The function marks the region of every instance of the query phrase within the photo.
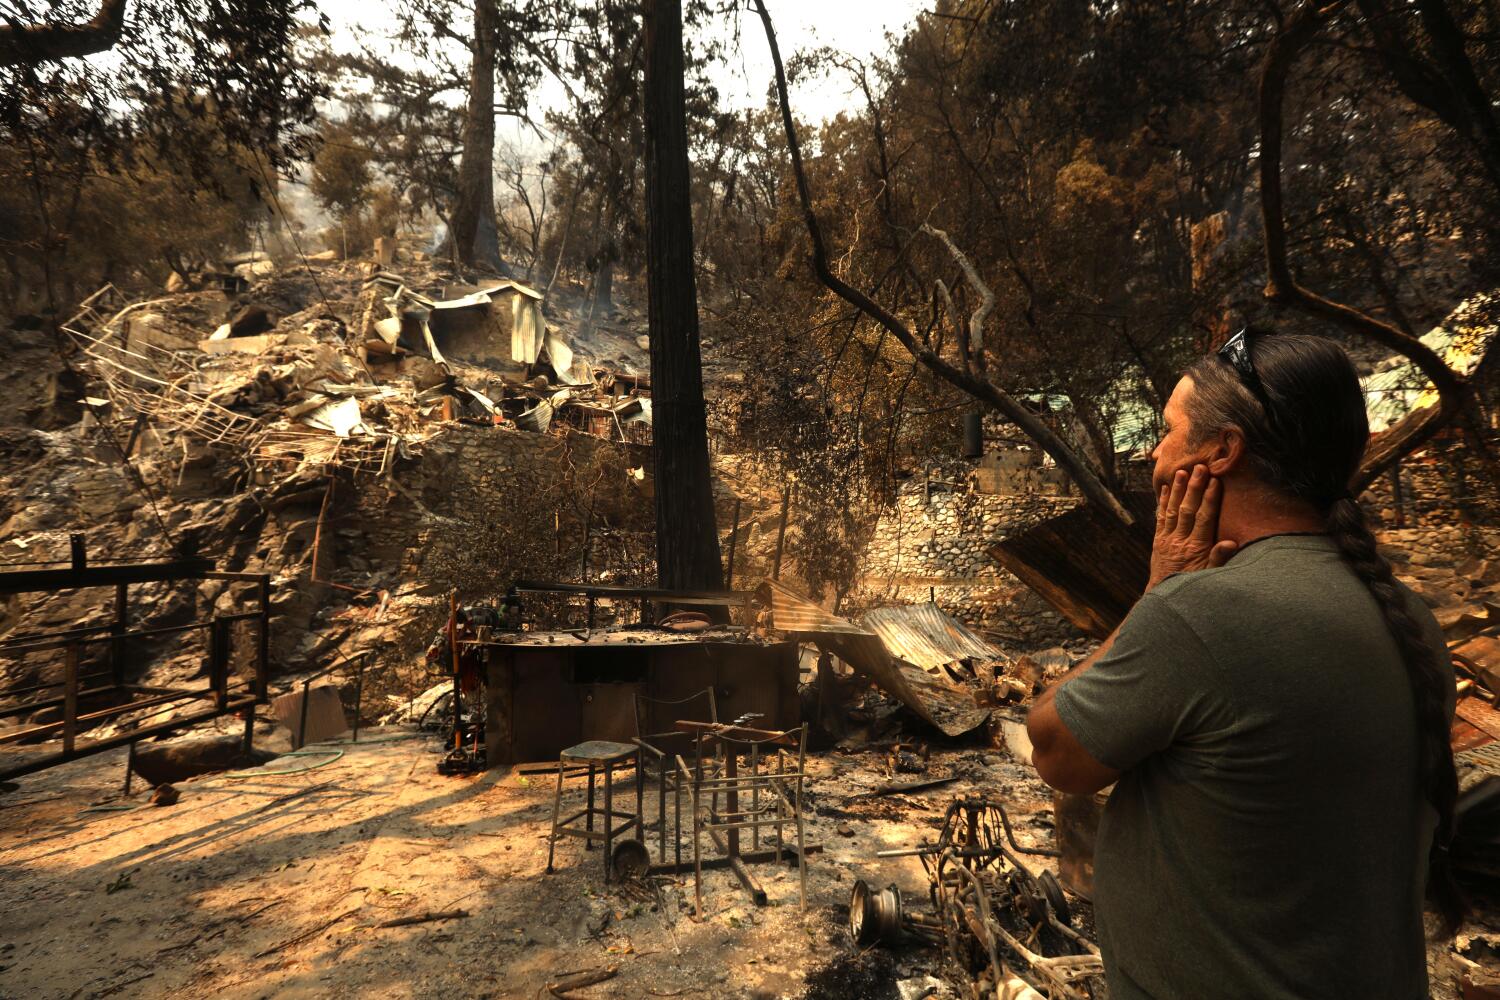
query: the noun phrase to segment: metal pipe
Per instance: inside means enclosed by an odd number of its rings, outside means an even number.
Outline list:
[[[23,654],[63,648],[76,641],[84,645],[89,645],[115,641],[116,637],[112,635],[101,635],[91,638],[81,634],[75,637],[59,637],[22,645],[14,645],[0,650],[0,654]],[[167,627],[157,630],[141,630],[125,634],[125,638],[148,636],[166,632],[183,632],[203,627],[205,623],[193,623],[189,625]],[[104,626],[94,632],[104,633],[109,631],[110,626]]]
[[[46,639],[64,639],[101,632],[109,631],[113,627],[110,623],[101,625],[85,626],[52,632],[43,632],[31,633],[8,637],[0,641],[0,654],[14,648],[35,640]]]
[[[59,696],[25,703],[0,709],[0,717],[22,714],[43,708],[62,704],[63,698]],[[121,686],[110,683],[99,687],[80,690],[79,694],[80,698],[111,691]],[[23,690],[31,691],[62,687],[65,681],[60,680],[43,685],[35,685]],[[97,678],[109,676],[107,671],[91,674],[80,675],[80,684]]]
[[[197,691],[183,691],[166,694],[143,701],[125,703],[78,716],[76,722],[94,722],[130,712],[135,710],[192,698],[206,698],[216,693],[213,688]],[[9,732],[0,735],[0,745],[19,742],[34,736],[48,736],[64,729],[64,720],[36,725],[26,729]]]
[[[113,639],[111,646],[111,669],[116,684],[124,684],[124,678],[126,642],[125,634],[128,630],[128,582],[116,583],[115,604],[115,619],[110,628]]]

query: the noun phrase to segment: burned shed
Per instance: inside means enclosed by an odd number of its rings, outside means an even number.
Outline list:
[[[366,352],[376,355],[407,352],[426,356],[441,364],[449,360],[484,367],[521,381],[540,367],[549,369],[557,382],[564,385],[583,385],[591,379],[574,375],[574,352],[558,330],[549,329],[542,311],[542,293],[508,278],[481,286],[449,285],[442,299],[429,297],[410,288],[397,276],[383,271],[370,279],[369,285],[380,290],[386,318],[372,318],[365,339]]]

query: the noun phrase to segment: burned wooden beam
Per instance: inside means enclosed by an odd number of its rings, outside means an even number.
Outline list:
[[[138,563],[114,565],[88,565],[78,568],[31,570],[0,573],[0,595],[101,586],[200,578],[213,570],[213,563],[207,559],[195,558],[153,563]]]
[[[1085,504],[990,547],[990,555],[1086,634],[1103,640],[1116,628],[1143,593],[1149,577],[1151,539],[1145,526],[1153,523],[1154,502],[1148,493],[1135,493],[1126,498],[1140,528],[1123,530],[1115,519]]]

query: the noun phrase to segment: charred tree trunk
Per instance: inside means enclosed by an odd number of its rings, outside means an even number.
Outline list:
[[[697,309],[684,88],[681,0],[650,0],[645,14],[645,158],[650,355],[653,396],[653,445],[659,585],[665,588],[719,590],[723,582],[710,476]]]
[[[494,192],[494,174],[496,39],[498,16],[495,0],[475,0],[470,85],[462,140],[463,144],[447,247],[464,265],[494,268],[509,276],[509,271],[500,254]]]
[[[603,245],[595,256],[594,283],[594,299],[591,313],[596,317],[604,317],[613,311],[612,288],[613,274],[616,252],[614,241],[610,240]]]

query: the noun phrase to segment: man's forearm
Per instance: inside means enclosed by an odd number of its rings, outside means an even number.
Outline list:
[[[1043,780],[1062,791],[1084,794],[1091,793],[1112,783],[1118,778],[1119,772],[1093,759],[1066,727],[1053,704],[1056,691],[1066,682],[1090,669],[1111,648],[1119,629],[1103,642],[1098,650],[1071,669],[1038,697],[1028,713],[1026,724],[1028,736],[1032,744],[1032,762]]]

